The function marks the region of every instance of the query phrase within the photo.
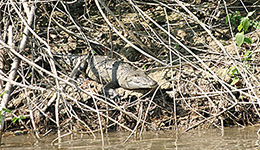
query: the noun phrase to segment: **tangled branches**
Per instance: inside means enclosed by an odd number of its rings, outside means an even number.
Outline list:
[[[170,129],[182,129],[187,131],[196,127],[217,127],[223,129],[224,126],[237,125],[241,126],[256,124],[259,120],[259,47],[259,32],[252,29],[248,36],[252,37],[254,44],[250,45],[245,44],[238,48],[235,43],[232,24],[224,24],[225,16],[233,11],[233,6],[238,9],[243,5],[235,3],[226,4],[225,1],[212,3],[207,1],[196,4],[190,4],[176,0],[174,2],[168,1],[115,1],[93,0],[85,1],[20,1],[5,0],[1,2],[1,6],[0,73],[0,92],[4,93],[1,99],[1,108],[7,108],[13,111],[10,115],[2,111],[3,121],[6,120],[10,127],[32,129],[39,139],[38,133],[48,133],[53,130],[57,131],[59,139],[62,131],[91,133],[94,137],[97,130],[103,134],[103,130],[127,130],[132,134],[139,131],[147,130]],[[123,89],[118,89],[121,96],[121,102],[115,102],[102,94],[102,86],[98,84],[88,81],[81,83],[73,79],[73,69],[65,68],[56,62],[53,55],[60,52],[75,54],[95,53],[101,55],[106,55],[127,61],[137,67],[146,70],[152,78],[161,86],[147,94],[147,91],[131,91]],[[13,117],[22,115],[26,118],[21,120],[22,126],[8,122],[8,117]],[[245,61],[244,55],[248,50],[252,59]],[[233,85],[234,77],[237,82]],[[236,72],[231,73],[234,67]]]

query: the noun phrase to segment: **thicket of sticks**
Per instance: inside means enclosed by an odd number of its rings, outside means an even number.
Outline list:
[[[244,44],[240,48],[236,44],[235,39],[236,27],[231,24],[230,18],[227,18],[228,24],[225,23],[227,14],[239,11],[246,15],[250,11],[259,10],[259,2],[251,1],[244,3],[240,1],[178,1],[136,1],[132,0],[120,1],[91,0],[83,1],[23,1],[2,0],[0,4],[0,82],[2,130],[8,130],[6,123],[11,127],[31,130],[37,138],[41,138],[40,134],[45,135],[52,131],[56,131],[59,139],[63,136],[76,132],[90,133],[95,137],[95,132],[100,132],[103,138],[104,130],[124,130],[130,132],[129,138],[134,133],[141,133],[147,129],[182,129],[186,131],[201,126],[222,128],[231,125],[255,125],[259,120],[259,86],[259,31],[252,29],[247,35],[253,38],[253,45]],[[159,87],[147,96],[139,97],[130,96],[127,103],[117,103],[95,91],[87,84],[85,88],[72,78],[73,71],[64,70],[56,65],[53,54],[58,52],[83,54],[87,53],[108,54],[119,59],[125,57],[133,64],[157,74]],[[240,78],[236,85],[231,85],[233,77],[227,73],[234,66],[238,71],[235,78]],[[248,51],[252,52],[250,61],[243,61],[244,54]],[[20,123],[12,124],[9,120],[20,117],[22,115],[24,119],[19,119]],[[253,17],[257,18],[260,14],[256,11]],[[5,112],[3,108],[10,109],[11,113]],[[134,50],[123,52],[123,49],[130,49]]]

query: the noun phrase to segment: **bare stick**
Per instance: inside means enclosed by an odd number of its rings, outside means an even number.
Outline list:
[[[160,63],[161,64],[166,65],[165,63],[158,59],[145,52],[136,46],[123,36],[110,22],[104,13],[100,6],[98,1],[100,0],[95,0],[95,2],[99,10],[99,11],[105,20],[108,24],[114,31],[115,32],[127,43],[141,53],[146,56],[153,59],[154,60]]]
[[[237,105],[237,103],[234,103],[234,104],[227,108],[215,115],[202,120],[193,125],[185,130],[186,133],[187,131],[191,130],[191,129],[196,127],[208,120],[212,119],[212,118],[220,116],[222,114],[227,111],[231,109]]]
[[[0,110],[2,110],[2,108],[6,108],[7,103],[10,98],[11,92],[13,85],[9,82],[7,82],[5,87],[6,95],[5,93],[1,102]],[[17,71],[21,60],[19,57],[15,57],[11,68],[11,71],[9,75],[9,80],[13,80],[12,81],[16,78]],[[26,26],[23,33],[24,33],[21,41],[20,48],[19,46],[20,51],[23,51],[25,47],[27,42],[27,38],[29,34],[29,28]],[[31,25],[33,21],[34,13],[36,9],[37,8],[33,5],[32,5],[29,17],[28,18],[28,24]],[[2,121],[1,129],[2,131],[4,124],[4,122],[3,123]],[[4,121],[5,116],[4,114],[2,120]],[[11,3],[13,3],[12,0]]]
[[[98,118],[98,120],[100,128],[101,139],[102,147],[104,147],[104,138],[102,125],[101,120],[100,114],[98,108],[96,101],[96,99],[95,99],[93,94],[92,94],[92,90],[91,93],[92,95],[91,95],[93,99],[94,105],[97,112]],[[90,85],[88,85],[89,87],[89,89],[91,89]],[[108,115],[108,113],[105,114]],[[108,121],[108,118],[107,119]]]

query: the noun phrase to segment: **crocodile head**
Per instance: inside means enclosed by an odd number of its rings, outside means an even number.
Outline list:
[[[128,74],[125,78],[121,83],[121,85],[119,81],[120,86],[127,89],[144,89],[155,88],[157,86],[157,82],[155,81],[151,78],[141,71],[135,71],[137,72],[128,73]]]

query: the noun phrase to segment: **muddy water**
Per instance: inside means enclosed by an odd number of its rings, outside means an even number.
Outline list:
[[[178,134],[174,131],[166,131],[150,132],[144,133],[142,139],[137,139],[133,137],[126,143],[124,145],[123,142],[127,137],[130,133],[110,133],[105,136],[105,145],[103,149],[133,150],[137,149],[140,150],[160,150],[164,149],[189,150],[203,150],[207,149],[214,150],[241,150],[260,149],[257,133],[259,127],[248,127],[243,129],[239,128],[225,128],[224,135],[220,130],[216,129],[196,131],[192,131],[187,133]],[[97,150],[102,149],[100,136],[95,139],[88,135],[83,135],[77,134],[75,135],[70,135],[63,138],[60,144],[56,142],[53,146],[51,143],[56,136],[49,136],[44,138],[39,142],[29,135],[25,135],[8,137],[4,137],[3,142],[1,149],[66,149],[84,149]]]

